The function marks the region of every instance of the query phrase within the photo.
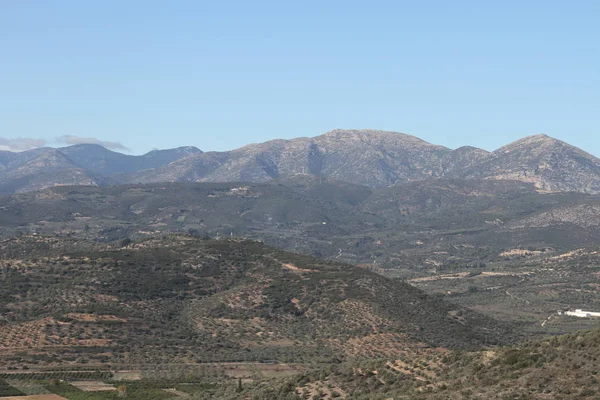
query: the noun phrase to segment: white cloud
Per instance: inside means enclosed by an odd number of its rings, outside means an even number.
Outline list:
[[[43,139],[28,138],[24,138],[0,138],[0,150],[18,152],[24,151],[36,148],[43,147],[47,145],[47,141]]]

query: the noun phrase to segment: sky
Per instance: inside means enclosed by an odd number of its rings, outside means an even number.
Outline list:
[[[315,136],[336,128],[392,130],[411,134],[428,141],[453,148],[470,145],[492,150],[527,135],[544,133],[600,155],[600,2],[595,0],[414,1],[305,0],[301,1],[115,0],[92,1],[71,0],[0,0],[0,149],[22,150],[26,148],[90,142],[138,155],[152,149],[192,145],[204,150],[227,150],[270,139]]]

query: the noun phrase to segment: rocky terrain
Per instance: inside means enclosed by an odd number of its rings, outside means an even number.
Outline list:
[[[504,180],[515,180],[533,183],[540,191],[577,191],[597,194],[600,190],[600,160],[582,150],[563,142],[544,135],[536,135],[519,140],[497,150],[473,165],[458,172],[456,176],[468,179],[474,178]]]
[[[4,195],[17,192],[43,189],[49,187],[63,185],[86,185],[97,186],[103,184],[105,180],[86,169],[74,165],[70,159],[58,150],[48,149],[37,151],[21,153],[16,156],[7,158],[0,173],[0,194]]]
[[[20,153],[1,152],[0,157],[0,194],[29,191],[59,185],[79,184],[84,185],[101,185],[135,183],[188,182],[265,182],[275,179],[285,179],[301,174],[332,179],[376,188],[435,178],[477,180],[513,180],[533,184],[540,192],[575,191],[589,193],[600,193],[600,160],[584,151],[544,135],[530,136],[492,152],[467,146],[453,150],[426,142],[413,136],[395,132],[368,130],[342,130],[338,129],[313,138],[301,138],[290,140],[277,140],[245,146],[229,152],[203,152],[193,147],[156,151],[140,156],[130,156],[107,150],[98,145],[79,145],[58,149],[38,149]],[[44,159],[57,152],[64,157],[60,164],[52,167],[59,174],[46,176]],[[27,168],[19,168],[24,163],[29,163]],[[70,170],[72,178],[68,179]]]
[[[137,182],[210,181],[218,182],[239,181],[262,182],[303,173],[374,187],[383,187],[417,180],[440,178],[514,180],[534,184],[541,191],[578,191],[596,194],[600,189],[600,160],[572,146],[544,135],[531,136],[504,147],[492,153],[472,147],[464,147],[454,150],[428,143],[412,136],[393,132],[371,131],[335,130],[315,138],[303,138],[292,140],[280,140],[245,147],[226,153],[210,153],[200,154],[169,164],[155,171],[142,171],[131,175],[118,177],[121,182]]]
[[[85,144],[80,144],[59,149],[60,152],[65,155],[74,163],[94,173],[107,176],[119,173],[131,173],[142,170],[157,168],[188,156],[198,154],[202,154],[202,151],[194,147],[183,147],[166,150],[154,150],[141,156],[135,156],[122,154],[117,152],[108,150],[99,145]]]
[[[435,146],[412,136],[392,132],[335,130],[313,139],[305,138],[290,140],[277,140],[260,144],[251,145],[223,154],[209,154],[196,156],[164,167],[156,171],[141,172],[124,179],[134,182],[153,182],[186,180],[227,182],[237,181],[263,182],[272,179],[287,177],[302,173],[371,186],[385,186],[409,180],[423,179],[432,175],[435,167],[449,150],[440,146]]]
[[[141,156],[131,156],[108,150],[99,145],[91,144],[81,144],[58,149],[41,148],[18,153],[0,152],[0,195],[31,191],[56,186],[79,185],[100,186],[114,183],[109,177],[115,173],[132,172],[159,167],[180,158],[184,158],[192,154],[202,153],[197,148],[187,147],[169,150],[156,150]]]

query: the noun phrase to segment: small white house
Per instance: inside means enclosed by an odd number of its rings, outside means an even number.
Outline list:
[[[580,309],[576,309],[575,311],[571,310],[562,312],[563,315],[571,316],[575,317],[584,318],[600,317],[600,312],[585,311]]]

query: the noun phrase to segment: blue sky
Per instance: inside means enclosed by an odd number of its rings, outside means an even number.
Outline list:
[[[268,139],[318,135],[334,128],[368,128],[402,131],[451,148],[469,144],[490,150],[529,134],[546,133],[600,155],[600,2],[594,0],[464,1],[337,1],[201,1],[104,0],[99,2],[56,0],[4,0],[0,2],[0,148],[20,144],[89,141],[102,141],[112,148],[126,147],[139,154],[154,148],[194,145],[204,150],[225,150]]]

